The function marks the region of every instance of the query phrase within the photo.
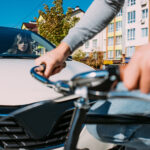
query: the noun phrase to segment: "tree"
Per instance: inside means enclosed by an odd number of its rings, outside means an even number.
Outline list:
[[[84,57],[85,59],[86,53],[79,49],[77,50],[72,54],[72,58],[77,61],[81,61]]]
[[[87,60],[86,64],[96,69],[99,68],[99,70],[102,66],[103,62],[103,53],[99,51],[100,52],[94,51],[92,52],[91,52],[88,59]]]
[[[41,36],[45,37],[45,38],[53,43],[53,44],[58,45],[61,41],[68,33],[69,29],[72,28],[79,19],[79,18],[71,16],[73,11],[71,8],[68,8],[68,9],[65,15],[64,12],[62,5],[63,4],[63,0],[54,0],[53,2],[54,6],[50,8],[49,7],[47,4],[44,4],[44,11],[39,10],[39,15],[42,16],[43,20],[44,21],[38,21],[37,17],[36,19],[38,28],[38,32]]]

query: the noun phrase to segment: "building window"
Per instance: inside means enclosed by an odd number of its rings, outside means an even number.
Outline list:
[[[106,52],[104,52],[103,55],[103,59],[106,59]]]
[[[147,37],[148,35],[148,28],[142,28],[142,37]]]
[[[114,30],[114,23],[110,23],[108,26],[108,32],[113,32]]]
[[[116,45],[120,45],[122,42],[122,36],[116,36]]]
[[[89,42],[88,40],[85,44],[85,48],[89,48]]]
[[[116,50],[116,54],[115,52],[116,56],[116,60],[117,59],[121,58],[122,52],[121,50]]]
[[[142,19],[148,18],[148,9],[144,9],[143,11],[142,9]]]
[[[136,19],[136,12],[134,11],[130,11],[132,12],[128,12],[128,23],[135,23]]]
[[[135,40],[135,28],[131,28],[133,29],[128,29],[127,39],[130,40]]]
[[[113,59],[113,51],[108,51],[108,59]]]
[[[126,56],[128,57],[132,57],[135,51],[135,47],[133,46],[129,46],[131,47],[127,47],[127,51]]]
[[[122,16],[122,7],[121,9],[116,16],[118,16],[116,17]]]
[[[108,46],[113,46],[114,42],[114,38],[113,37],[109,37],[108,40]]]
[[[118,21],[120,22],[116,22],[116,31],[118,31],[122,29],[122,21]]]
[[[136,0],[128,0],[128,6],[131,6],[136,4]]]
[[[97,48],[97,39],[94,39],[92,42],[92,44],[93,48]]]

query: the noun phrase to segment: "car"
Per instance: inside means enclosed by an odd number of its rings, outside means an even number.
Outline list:
[[[55,46],[51,43],[39,35],[35,33],[28,30],[16,29],[14,28],[0,27],[0,61],[1,75],[0,84],[1,82],[0,90],[3,91],[0,96],[1,98],[1,105],[18,105],[27,104],[43,100],[56,98],[61,95],[60,94],[35,81],[30,75],[29,72],[31,68],[35,65],[33,60],[43,53],[47,51],[49,51],[55,48]],[[82,63],[75,61],[70,58],[68,58],[66,62],[67,63],[67,67],[60,73],[56,75],[51,77],[51,80],[55,80],[62,79],[64,80],[69,79],[76,74],[82,72],[91,70],[92,68]],[[12,46],[15,38],[18,34],[23,34],[25,37],[30,38],[31,48],[33,53],[29,54],[24,53],[20,54],[16,54],[8,53],[8,49]],[[13,102],[9,100],[12,98]]]
[[[33,149],[48,148],[48,149],[61,147],[63,145],[67,135],[70,122],[73,110],[73,101],[77,99],[77,96],[73,96],[65,97],[66,101],[67,99],[71,100],[64,103],[64,102],[57,104],[52,101],[53,99],[64,98],[64,95],[58,93],[52,89],[47,87],[34,79],[32,77],[30,74],[30,69],[35,65],[33,60],[48,51],[50,51],[55,48],[55,45],[51,43],[36,33],[32,32],[28,30],[24,30],[15,28],[5,27],[0,27],[0,67],[1,71],[0,82],[0,136],[0,147],[3,149],[11,149],[16,148]],[[66,61],[66,68],[62,70],[59,74],[50,77],[51,81],[62,80],[66,80],[70,79],[75,75],[84,72],[89,71],[94,69],[82,63],[75,61],[68,57]]]

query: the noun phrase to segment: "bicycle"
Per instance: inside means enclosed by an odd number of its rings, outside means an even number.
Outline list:
[[[112,87],[114,89],[116,85],[116,83],[120,81],[120,76],[119,69],[115,67],[115,68],[112,67],[107,70],[103,70],[87,72],[79,74],[73,77],[71,80],[67,81],[58,81],[54,82],[49,80],[38,74],[37,74],[35,70],[37,68],[35,67],[31,69],[31,73],[33,77],[34,77],[49,87],[54,89],[58,92],[62,93],[65,95],[70,95],[74,94],[79,96],[79,99],[74,103],[74,107],[75,107],[73,116],[71,122],[70,126],[70,130],[64,147],[64,150],[77,150],[76,145],[77,147],[78,138],[84,124],[105,124],[103,125],[110,124],[132,124],[148,124],[150,123],[150,119],[148,115],[136,114],[113,114],[107,115],[102,113],[90,111],[91,107],[89,101],[89,99],[94,99],[94,101],[98,100],[102,100],[107,101],[108,97],[110,99],[120,98],[124,97],[129,98],[141,100],[145,100],[147,103],[150,99],[145,99],[141,97],[139,97],[133,94],[129,95],[123,95],[123,93],[119,92],[111,91]],[[101,140],[112,142],[111,140],[106,140],[105,138]],[[119,145],[122,141],[116,141]]]

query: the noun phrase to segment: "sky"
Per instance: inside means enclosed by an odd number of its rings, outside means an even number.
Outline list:
[[[54,1],[52,0],[0,0],[0,26],[14,27],[21,28],[22,23],[24,22],[35,21],[34,18],[34,17],[38,17],[39,15],[38,11],[41,10],[43,10],[43,5],[44,3],[49,5],[50,7],[53,6],[52,2]],[[63,0],[63,5],[64,11],[66,11],[68,7],[74,8],[77,6],[78,6],[84,11],[86,11],[89,6],[92,2],[94,0]]]

